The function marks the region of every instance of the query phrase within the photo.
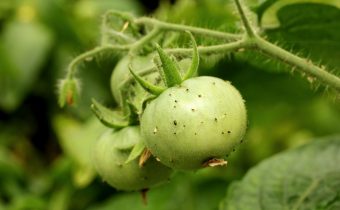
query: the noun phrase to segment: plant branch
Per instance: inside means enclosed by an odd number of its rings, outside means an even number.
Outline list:
[[[261,52],[269,56],[277,59],[285,63],[294,67],[301,71],[309,76],[316,78],[325,84],[330,86],[340,92],[340,78],[315,65],[309,60],[302,58],[291,53],[265,40],[259,37],[255,39],[256,46]]]
[[[72,79],[73,78],[77,68],[76,68],[79,63],[96,55],[101,52],[108,51],[125,51],[129,50],[129,45],[119,45],[115,46],[111,45],[105,45],[107,46],[103,46],[97,47],[78,56],[72,60],[68,67],[67,72],[67,77],[68,79]]]
[[[242,3],[240,1],[242,0],[234,0],[235,3],[240,16],[246,31],[248,36],[250,37],[254,37],[256,35],[246,15],[244,11],[244,9]]]
[[[223,53],[240,50],[246,48],[252,48],[252,42],[251,42],[247,39],[243,39],[241,40],[229,43],[216,45],[206,46],[201,46],[197,47],[198,52],[201,54],[208,54]],[[168,53],[181,55],[192,54],[192,49],[190,48],[175,48],[171,49],[166,49],[164,50]]]
[[[194,34],[204,35],[221,39],[226,40],[238,40],[243,37],[242,36],[238,34],[223,32],[213,30],[202,28],[191,26],[165,22],[151,18],[146,17],[142,17],[137,19],[133,22],[136,24],[142,24],[160,28],[160,29],[167,30],[183,32],[184,31],[189,31]]]
[[[156,27],[150,31],[150,32],[140,39],[131,45],[130,50],[130,52],[134,52],[138,50],[142,47],[149,42],[158,35],[159,35],[160,31],[161,30],[157,27]]]

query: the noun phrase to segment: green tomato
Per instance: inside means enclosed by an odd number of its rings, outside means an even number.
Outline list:
[[[133,147],[135,145],[142,140],[139,126],[130,126],[117,131],[111,129],[104,133],[98,140],[94,149],[94,164],[95,168],[104,181],[113,187],[119,190],[132,191],[146,189],[169,180],[172,170],[162,164],[153,157],[147,160],[145,164],[140,168],[138,158],[127,163],[126,162]]]
[[[169,88],[148,104],[145,109],[140,119],[142,136],[144,136],[146,145],[150,150],[152,154],[159,158],[162,163],[174,169],[197,169],[202,167],[206,162],[215,158],[222,158],[226,156],[233,150],[236,145],[240,143],[246,131],[247,119],[244,101],[237,89],[228,82],[222,80],[214,77],[203,76],[189,79],[183,82],[181,85]]]
[[[136,56],[131,58],[128,56],[123,57],[117,64],[114,69],[111,76],[111,90],[115,100],[120,105],[122,105],[122,100],[121,92],[120,88],[122,87],[123,83],[131,77],[129,70],[129,64],[137,74],[146,69],[150,69],[155,66],[152,61],[153,55],[149,54],[148,56]],[[137,97],[142,97],[148,94],[141,86],[137,84],[133,81],[129,87],[131,89],[127,91],[128,94],[133,95]],[[156,78],[158,77],[157,81],[160,81],[160,77],[157,74],[153,73],[146,78],[151,81],[156,82]]]

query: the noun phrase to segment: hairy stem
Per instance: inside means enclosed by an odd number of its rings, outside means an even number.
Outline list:
[[[302,58],[291,53],[265,40],[261,38],[257,37],[255,40],[256,46],[261,52],[269,56],[277,59],[285,63],[294,67],[301,71],[309,76],[316,78],[327,85],[331,86],[338,91],[340,91],[340,78],[334,75],[315,65],[309,60]]]
[[[214,45],[208,46],[201,46],[197,47],[198,52],[201,54],[208,54],[225,53],[235,51],[246,48],[250,48],[252,47],[252,43],[250,40],[246,39],[243,39],[241,40],[225,44]],[[172,49],[165,49],[165,51],[172,54],[183,55],[188,55],[192,54],[192,49],[190,48],[174,48]]]
[[[143,37],[131,45],[130,52],[135,52],[141,48],[146,44],[150,42],[154,38],[158,35],[159,35],[160,31],[161,30],[157,27],[155,27],[155,28]]]
[[[230,33],[217,31],[208,29],[191,26],[184,25],[180,24],[170,23],[165,22],[151,18],[146,17],[142,17],[140,18],[135,20],[134,23],[138,24],[142,24],[160,28],[160,29],[167,30],[183,32],[184,31],[189,31],[194,34],[198,34],[217,38],[225,40],[238,40],[243,37],[242,36],[237,34]]]
[[[77,65],[85,60],[90,58],[98,54],[99,53],[106,51],[125,51],[129,50],[129,45],[119,45],[115,46],[111,45],[105,45],[107,46],[103,46],[97,47],[78,56],[72,60],[68,67],[67,72],[67,77],[68,79],[72,79],[73,78],[77,68],[76,69]]]
[[[244,7],[240,1],[242,0],[234,0],[238,11],[240,15],[242,21],[248,36],[250,37],[254,37],[255,35],[255,33],[246,15],[244,11]]]

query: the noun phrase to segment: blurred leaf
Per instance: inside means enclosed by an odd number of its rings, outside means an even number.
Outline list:
[[[279,27],[280,23],[280,22],[277,16],[277,12],[283,7],[290,5],[299,4],[318,4],[334,6],[339,8],[340,6],[340,2],[337,0],[247,0],[250,1],[258,1],[260,5],[254,6],[254,11],[257,13],[259,22],[260,22],[262,28],[274,28]]]
[[[5,179],[5,177],[16,178],[14,179],[21,178],[22,178],[23,174],[23,170],[19,165],[19,163],[17,159],[15,159],[15,156],[6,148],[1,146],[3,146],[4,145],[0,145],[0,169],[1,179]],[[0,184],[2,181],[3,180],[0,180]]]
[[[129,12],[136,13],[138,14],[140,11],[140,6],[138,1],[130,0],[121,1],[103,0],[99,1],[95,0],[82,0],[77,2],[75,5],[75,12],[79,17],[88,18],[93,18],[106,12],[107,10],[112,9]]]
[[[74,180],[75,184],[79,187],[84,187],[90,183],[94,179],[95,173],[92,163],[92,149],[94,144],[97,139],[107,128],[105,127],[94,117],[90,119],[85,123],[82,123],[72,118],[67,117],[63,116],[58,116],[54,118],[53,125],[56,132],[60,140],[61,147],[67,155],[71,157],[74,162],[76,167],[74,171]]]
[[[69,203],[71,199],[72,194],[71,193],[71,187],[69,186],[64,186],[60,188],[62,189],[56,190],[54,191],[49,202],[49,210],[67,210],[68,208]]]
[[[30,91],[31,87],[35,82],[47,55],[52,43],[52,37],[48,30],[37,22],[25,22],[13,21],[6,25],[0,38],[0,55],[1,59],[0,68],[0,83],[1,87],[0,98],[0,108],[8,112],[15,110],[20,105],[26,94]]]
[[[155,14],[157,18],[171,22],[186,24],[203,27],[215,29],[226,30],[235,30],[239,27],[236,26],[237,15],[233,12],[234,8],[233,3],[229,1],[219,0],[212,1],[206,0],[194,1],[196,0],[183,0],[177,1],[174,5],[168,4],[165,0],[159,7]],[[209,14],[209,18],[207,18],[206,14]]]
[[[26,194],[28,195],[24,195],[16,197],[9,207],[8,210],[42,210],[46,209],[47,205],[46,201],[41,197],[33,195],[34,194]]]
[[[340,206],[339,192],[340,194],[340,165],[338,164],[340,160],[340,136],[333,136],[322,139],[316,140],[302,147],[279,154],[264,161],[249,171],[242,181],[235,183],[229,188],[227,197],[222,201],[220,210],[232,209],[253,210],[259,209],[263,210],[298,209],[338,209]]]
[[[9,11],[13,9],[15,5],[15,1],[11,0],[3,0],[1,1],[0,2],[0,20],[1,20],[7,16],[9,12]]]
[[[87,210],[98,210],[121,209],[146,210],[160,210],[158,209],[167,210],[212,210],[217,209],[219,199],[223,197],[224,193],[223,189],[227,184],[221,180],[210,177],[206,174],[199,173],[178,173],[170,182],[147,192],[147,205],[143,204],[142,197],[139,192],[131,193],[120,193],[108,200],[90,208]]]

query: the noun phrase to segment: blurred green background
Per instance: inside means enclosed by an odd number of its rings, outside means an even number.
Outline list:
[[[297,73],[288,74],[289,68],[252,52],[239,53],[203,59],[200,74],[217,76],[231,81],[240,91],[246,101],[249,119],[249,126],[245,141],[229,158],[228,168],[206,169],[196,172],[177,172],[170,183],[149,191],[149,206],[143,206],[139,193],[128,193],[118,192],[101,181],[96,175],[91,165],[91,145],[105,129],[93,116],[90,109],[90,101],[93,96],[108,104],[115,105],[110,92],[109,76],[119,58],[115,55],[105,55],[97,57],[80,66],[79,73],[82,84],[81,100],[76,107],[62,109],[58,107],[56,93],[57,81],[64,76],[67,65],[77,55],[96,46],[100,39],[100,24],[101,16],[108,8],[131,12],[137,16],[144,15],[153,15],[164,20],[223,30],[238,31],[240,23],[229,1],[215,0],[140,1],[136,0],[0,0],[0,209],[53,209],[57,210],[70,209],[200,209],[217,209],[219,203],[226,194],[227,187],[232,181],[241,179],[248,170],[260,161],[281,151],[307,143],[314,138],[340,133],[340,113],[339,98],[323,88],[317,88]],[[287,0],[287,4],[280,5],[274,0],[248,0],[248,5],[259,15],[253,19],[261,25],[264,35],[270,40],[326,66],[339,74],[340,40],[339,5],[333,1],[325,1],[321,4]]]

